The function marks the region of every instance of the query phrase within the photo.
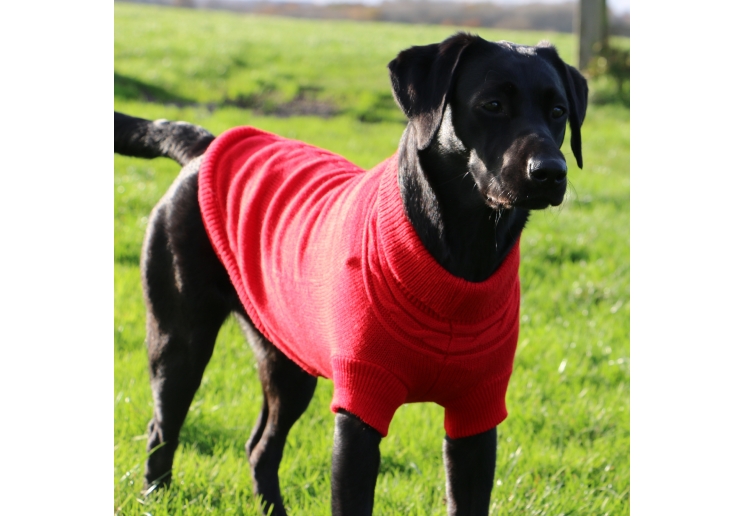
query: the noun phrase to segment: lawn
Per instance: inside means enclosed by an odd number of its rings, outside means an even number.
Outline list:
[[[522,238],[522,324],[515,366],[507,398],[510,415],[499,427],[499,444],[492,514],[569,515],[629,514],[629,319],[629,110],[621,104],[591,105],[583,128],[584,170],[578,170],[566,144],[570,183],[568,199],[562,206],[533,214]],[[390,96],[386,65],[403,47],[440,41],[456,28],[338,21],[309,21],[116,3],[114,109],[145,118],[182,119],[197,123],[218,134],[235,125],[248,124],[330,149],[367,168],[394,153],[405,122]],[[148,214],[180,169],[167,159],[147,161],[115,156],[115,240],[114,509],[124,515],[258,514],[243,448],[259,411],[261,393],[252,354],[232,319],[225,325],[182,432],[182,446],[176,456],[173,486],[144,500],[140,494],[145,456],[145,429],[152,410],[144,345],[144,310],[137,266]],[[434,404],[414,404],[400,408],[383,443],[375,506],[377,514],[446,515],[441,449],[443,410]],[[290,433],[280,474],[286,504],[293,515],[329,514],[333,415],[328,411],[333,384],[321,379],[311,406]],[[549,38],[568,61],[574,54],[574,39],[565,34],[483,30],[476,31],[484,38],[531,44]]]

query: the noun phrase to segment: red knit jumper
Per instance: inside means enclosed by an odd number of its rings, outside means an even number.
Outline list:
[[[397,155],[366,172],[336,154],[246,126],[225,132],[209,146],[199,174],[199,202],[207,232],[236,289],[245,310],[260,332],[308,373],[334,380],[334,395],[330,409],[350,411],[385,436],[396,409],[406,402],[434,401],[445,408],[445,430],[451,438],[467,437],[493,428],[506,417],[505,396],[517,342],[520,293],[518,276],[519,252],[517,244],[494,275],[482,282],[470,282],[451,275],[427,252],[405,214],[397,180]]]

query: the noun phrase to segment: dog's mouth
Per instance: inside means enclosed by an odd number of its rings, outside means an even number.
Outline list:
[[[526,194],[522,196],[511,195],[507,192],[496,195],[486,194],[486,204],[492,209],[497,210],[519,208],[530,210],[538,210],[545,209],[551,206],[557,206],[562,203],[565,192],[555,193],[541,192],[533,194]]]
[[[509,199],[505,197],[499,196],[486,195],[486,204],[491,208],[495,210],[506,209],[511,209],[513,206],[513,202]]]
[[[552,196],[548,197],[542,196],[534,196],[532,197],[528,196],[520,200],[514,204],[517,207],[530,210],[536,210],[545,209],[551,206],[557,206],[561,204],[563,200],[563,194],[559,196]]]
[[[487,206],[494,210],[518,208],[529,210],[540,210],[559,205],[563,202],[566,191],[567,183],[566,177],[550,179],[542,179],[533,174],[536,177],[530,177],[521,167],[515,168],[502,167],[498,172],[483,175],[480,181],[476,181],[479,191]]]

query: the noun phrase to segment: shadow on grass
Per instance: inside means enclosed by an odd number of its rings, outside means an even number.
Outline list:
[[[333,103],[316,98],[319,88],[303,87],[296,96],[288,101],[281,101],[271,90],[264,92],[238,96],[234,98],[226,98],[219,102],[200,103],[195,100],[174,94],[160,87],[129,77],[114,72],[114,96],[126,100],[135,100],[183,107],[190,106],[206,108],[210,113],[220,108],[227,107],[237,107],[243,109],[249,109],[262,114],[280,117],[287,117],[299,115],[316,116],[327,118],[337,115],[340,111]]]
[[[365,93],[358,98],[354,106],[348,109],[342,109],[330,100],[320,98],[321,88],[310,86],[304,86],[290,99],[283,98],[272,87],[267,87],[263,91],[240,95],[215,102],[200,103],[195,100],[174,94],[158,86],[114,72],[114,97],[126,100],[136,100],[167,105],[205,107],[210,113],[220,108],[229,107],[237,107],[241,109],[248,109],[260,114],[282,118],[294,116],[317,116],[323,118],[329,118],[346,112],[363,122],[370,123],[399,120],[399,110],[390,94],[379,94]]]
[[[236,455],[243,456],[245,443],[249,438],[253,428],[253,421],[247,422],[246,427],[235,427],[227,428],[218,424],[211,424],[208,417],[194,417],[191,413],[181,430],[179,438],[181,446],[192,447],[199,455],[213,456],[218,450],[221,454],[225,450],[235,450]]]
[[[410,461],[407,462],[398,458],[383,454],[381,458],[379,473],[381,475],[386,474],[408,477],[421,474],[421,472],[416,464]]]
[[[117,252],[115,256],[115,262],[119,263],[123,265],[139,267],[140,263],[140,258],[139,247],[137,247],[136,251],[128,248],[121,252]]]
[[[114,96],[127,100],[143,100],[149,102],[176,104],[180,106],[195,105],[195,101],[169,92],[161,87],[146,83],[137,79],[125,76],[114,72]]]

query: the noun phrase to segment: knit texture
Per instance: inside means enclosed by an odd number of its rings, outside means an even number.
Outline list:
[[[405,215],[397,181],[397,155],[367,171],[328,151],[248,127],[238,127],[223,134],[209,146],[199,174],[199,201],[205,226],[217,254],[225,266],[249,317],[263,335],[308,373],[334,380],[334,395],[330,409],[350,411],[385,436],[396,409],[404,403],[430,401],[445,407],[445,430],[452,439],[474,435],[494,427],[506,417],[505,396],[517,342],[520,290],[518,277],[519,251],[517,244],[494,275],[482,282],[470,282],[447,273],[427,251]]]

